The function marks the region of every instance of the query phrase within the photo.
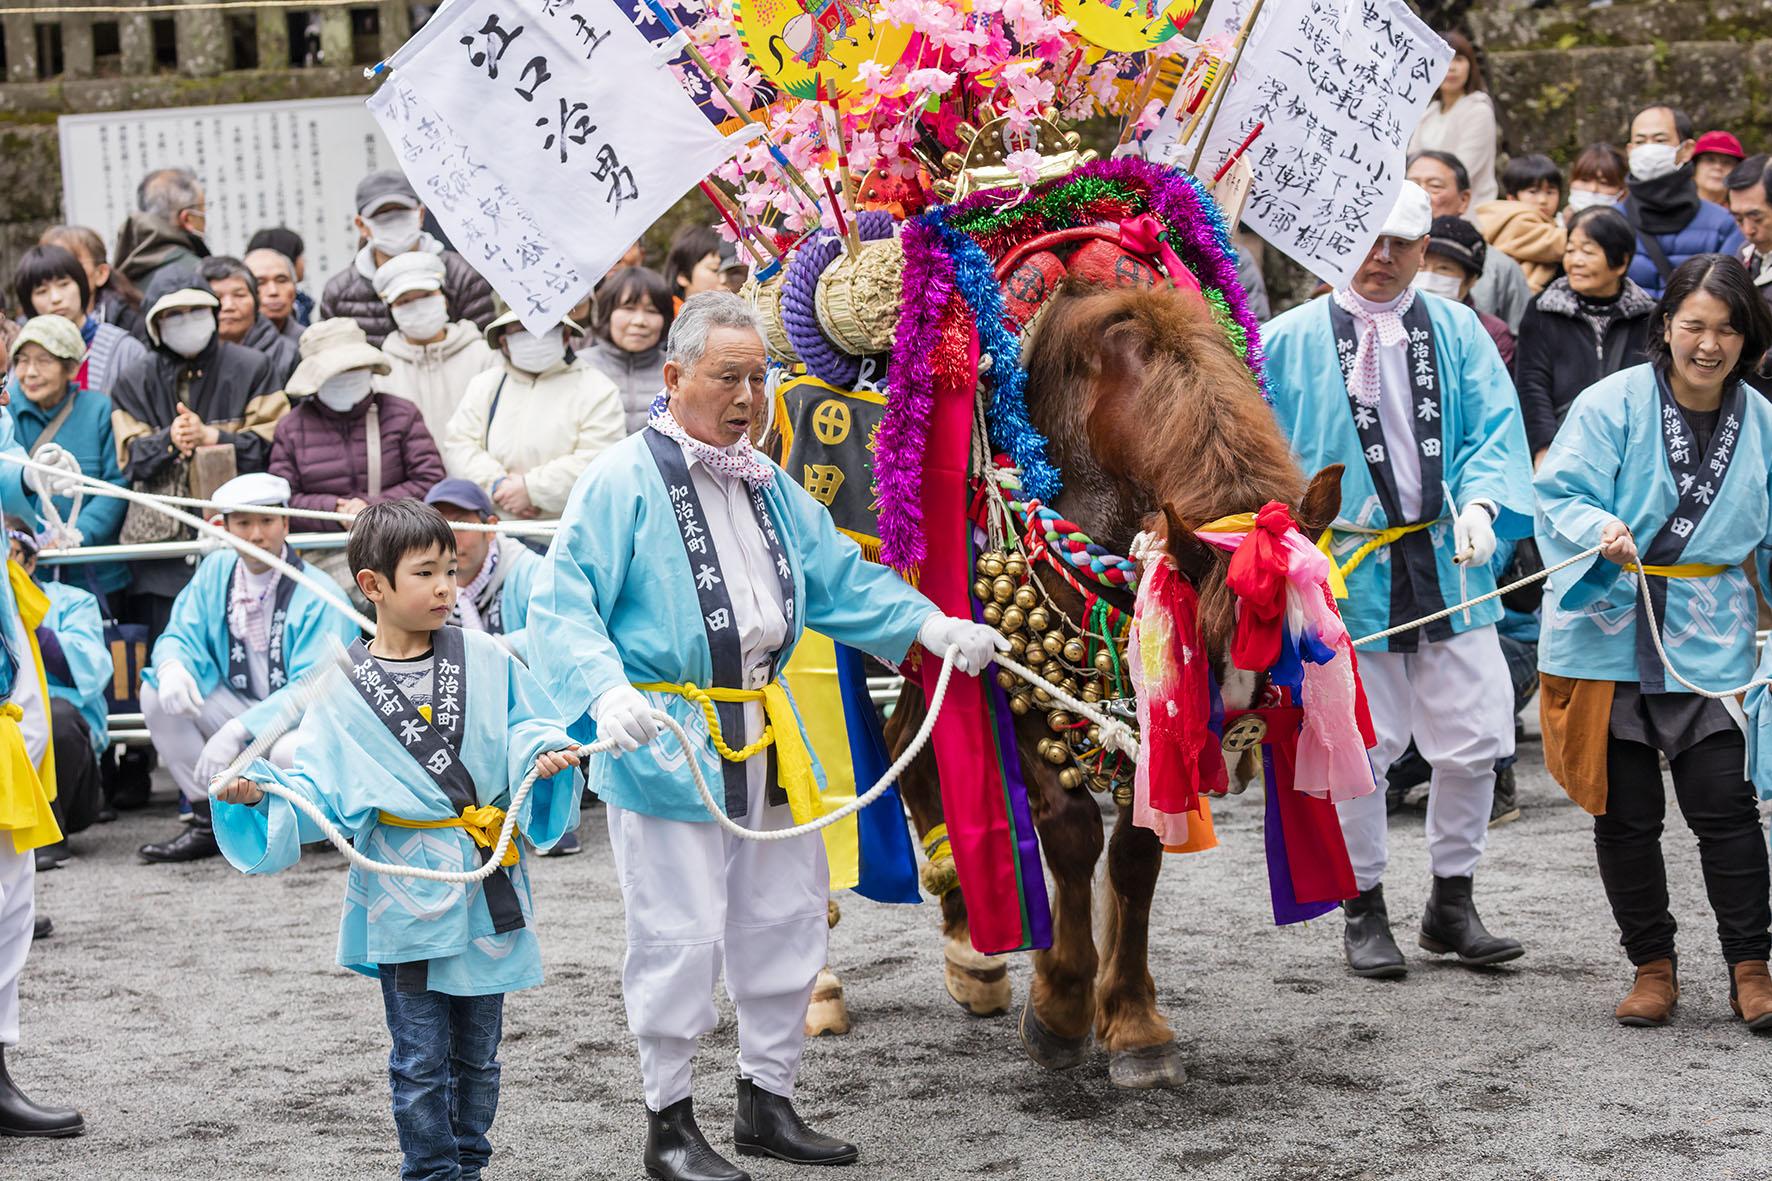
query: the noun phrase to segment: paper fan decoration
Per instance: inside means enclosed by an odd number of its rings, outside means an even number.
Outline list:
[[[1095,45],[1116,52],[1136,52],[1146,50],[1178,34],[1199,7],[1199,0],[1060,0],[1059,12],[1075,24],[1078,35]]]
[[[822,75],[826,94],[840,98],[858,91],[858,67],[870,60],[889,70],[903,57],[913,33],[909,27],[873,19],[870,0],[732,0],[734,29],[755,67],[787,94],[806,101],[817,98],[817,79]]]

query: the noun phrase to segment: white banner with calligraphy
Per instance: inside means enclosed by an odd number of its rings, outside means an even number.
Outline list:
[[[393,151],[357,97],[122,111],[65,116],[58,119],[65,221],[94,228],[108,244],[136,205],[136,188],[147,172],[166,167],[191,167],[205,187],[208,247],[217,254],[242,254],[252,234],[265,227],[284,226],[301,233],[306,247],[306,289],[316,296],[327,278],[349,264],[359,245],[353,223],[355,185],[367,173],[396,166]]]
[[[1209,177],[1259,122],[1264,128],[1244,157],[1252,166],[1255,185],[1241,220],[1284,253],[1336,287],[1345,284],[1359,267],[1396,200],[1405,173],[1407,143],[1450,64],[1451,49],[1401,0],[1269,0],[1247,45],[1202,158],[1201,171]]]
[[[453,0],[388,61],[394,74],[368,101],[409,179],[456,248],[480,271],[533,332],[554,327],[659,216],[736,150],[746,136],[724,137],[711,126],[648,42],[611,0]]]

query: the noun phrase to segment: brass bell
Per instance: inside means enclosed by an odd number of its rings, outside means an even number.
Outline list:
[[[1081,787],[1085,778],[1083,771],[1076,767],[1067,767],[1059,773],[1059,782],[1062,788],[1068,791],[1074,791]]]
[[[1019,634],[1008,636],[1011,656],[1019,660],[1026,652],[1028,646],[1026,637]]]
[[[1015,688],[1018,678],[1012,673],[1006,670],[999,670],[996,676],[996,681],[999,687],[1006,691],[1010,691]]]
[[[1042,633],[1048,630],[1050,625],[1050,617],[1045,607],[1037,607],[1027,612],[1027,621],[1031,630],[1037,633]]]
[[[1074,664],[1082,662],[1086,655],[1086,646],[1081,640],[1073,638],[1063,644],[1062,655],[1067,662]]]
[[[1042,669],[1042,674],[1051,685],[1060,685],[1066,678],[1066,673],[1062,666],[1055,663],[1049,663]]]
[[[1098,682],[1091,678],[1083,684],[1081,692],[1079,696],[1082,701],[1088,704],[1096,704],[1103,698]]]
[[[1026,613],[1023,609],[1013,606],[1008,606],[1002,610],[1001,625],[1002,629],[1007,632],[1016,632],[1021,630],[1026,622]]]
[[[1046,717],[1049,728],[1056,732],[1067,730],[1072,725],[1073,720],[1070,714],[1062,710],[1055,710]]]
[[[1060,687],[1067,693],[1074,697],[1079,694],[1079,687],[1075,678],[1067,676],[1060,684]]]
[[[1004,574],[1005,570],[1005,564],[1001,551],[988,551],[980,560],[981,572],[988,578],[995,578]]]
[[[988,603],[983,607],[982,618],[987,625],[995,627],[1000,623],[1002,616],[1002,610],[996,603]]]
[[[1047,663],[1048,657],[1042,648],[1029,645],[1025,653],[1024,662],[1031,668],[1038,668]]]
[[[989,581],[981,578],[972,584],[972,594],[975,599],[981,602],[991,602],[991,585]]]
[[[1007,604],[1014,598],[1016,590],[1015,582],[1005,575],[998,575],[991,584],[991,596],[998,603]]]
[[[1033,608],[1038,602],[1037,592],[1030,586],[1019,586],[1015,592],[1013,600],[1015,604],[1025,610]]]
[[[1043,648],[1049,655],[1056,656],[1063,652],[1065,647],[1062,635],[1053,631],[1047,631],[1041,639],[1041,644]]]
[[[1022,693],[1010,697],[1009,706],[1012,713],[1017,716],[1024,716],[1029,713],[1032,708],[1032,702],[1028,694]]]
[[[1133,789],[1131,784],[1122,784],[1113,788],[1113,795],[1116,805],[1123,808],[1131,806],[1133,802]]]
[[[1114,657],[1106,650],[1097,653],[1093,662],[1096,670],[1104,675],[1110,675],[1114,672],[1115,664]]]
[[[1092,745],[1099,745],[1101,741],[1101,726],[1092,724],[1087,728],[1086,735],[1088,742]]]
[[[1111,777],[1100,773],[1088,775],[1088,786],[1090,791],[1100,793],[1110,790],[1112,786]]]
[[[1052,703],[1053,699],[1045,690],[1037,688],[1033,690],[1032,695],[1034,702],[1043,707],[1048,706]]]
[[[980,575],[987,575],[987,568],[990,558],[988,553],[981,553],[975,561],[974,572]]]
[[[1011,554],[1004,560],[1004,572],[1010,576],[1018,580],[1026,576],[1028,569],[1026,559],[1019,554]]]
[[[1067,747],[1063,742],[1052,739],[1046,739],[1041,741],[1037,749],[1046,762],[1056,766],[1060,766],[1069,761],[1070,756]]]

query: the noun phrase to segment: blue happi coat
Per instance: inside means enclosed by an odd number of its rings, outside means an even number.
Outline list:
[[[1497,507],[1495,531],[1499,539],[1529,536],[1532,528],[1531,467],[1516,392],[1489,335],[1469,307],[1420,292],[1415,298],[1430,323],[1439,388],[1437,404],[1417,414],[1423,458],[1422,505],[1444,500],[1437,486],[1429,486],[1429,450],[1457,507],[1485,498]],[[1391,520],[1383,505],[1354,416],[1369,413],[1352,401],[1342,374],[1328,297],[1292,309],[1264,326],[1263,339],[1274,412],[1307,475],[1331,464],[1343,464],[1340,511],[1332,530],[1331,551],[1341,564],[1376,532],[1409,522]],[[1356,639],[1416,619],[1496,589],[1489,566],[1456,566],[1451,507],[1443,505],[1434,523],[1421,534],[1377,550],[1349,572],[1347,599],[1339,605],[1350,632]],[[1370,645],[1362,651],[1415,651],[1418,644],[1494,623],[1503,617],[1500,601],[1494,599],[1438,623]],[[1410,554],[1416,554],[1421,578],[1395,577]]]
[[[527,628],[529,605],[537,578],[543,565],[542,557],[514,537],[495,537],[493,544],[498,547],[499,563],[496,576],[499,580],[497,603],[499,610],[499,626],[495,633],[503,636],[508,647],[520,659],[527,659]],[[488,622],[482,613],[482,622]]]
[[[449,884],[350,869],[338,941],[337,962],[357,972],[375,976],[378,965],[428,960],[428,989],[453,995],[483,995],[537,986],[543,979],[528,876],[533,855],[578,826],[580,793],[576,770],[537,782],[517,816],[526,845],[518,863],[506,869],[525,920],[519,929],[496,934],[483,883]],[[296,765],[285,772],[260,759],[248,768],[247,778],[288,787],[319,807],[360,852],[377,861],[452,871],[472,870],[482,864],[476,845],[460,828],[414,829],[383,825],[381,811],[408,820],[440,820],[458,814],[447,795],[343,674],[304,716]],[[489,635],[458,632],[465,639],[465,697],[459,758],[472,777],[479,804],[504,807],[539,755],[569,744],[553,704],[533,676]],[[214,832],[228,861],[246,873],[271,873],[297,862],[301,844],[322,839],[318,828],[288,801],[268,794],[257,806],[213,803]]]
[[[206,556],[189,584],[176,596],[168,626],[152,648],[151,663],[178,662],[190,673],[205,697],[227,680],[231,649],[237,642],[229,629],[229,594],[234,571],[240,559],[232,547]],[[347,645],[358,637],[358,627],[346,614],[305,586],[296,584],[289,600],[283,640],[283,681],[279,684],[277,670],[271,669],[271,692],[238,716],[253,736],[276,721],[282,710],[282,691],[318,663],[334,655],[332,640]],[[143,682],[157,688],[155,668],[143,670]],[[243,686],[233,686],[243,697],[248,695]]]
[[[708,620],[702,614],[683,532],[648,437],[657,435],[648,427],[605,452],[577,481],[529,607],[529,662],[579,736],[593,734],[587,711],[604,692],[620,684],[656,682],[714,684]],[[780,468],[763,496],[792,576],[787,642],[774,661],[778,673],[806,627],[895,664],[903,661],[935,605],[888,568],[866,561],[857,545],[837,530],[826,509]],[[591,786],[607,803],[672,820],[712,822],[684,766],[684,754],[668,731],[636,754],[591,760]],[[700,708],[675,694],[651,693],[654,704],[669,712],[693,737],[710,788],[718,800],[723,769]],[[821,792],[826,784],[814,754],[815,777]],[[697,569],[715,561],[711,544]]]
[[[1728,568],[1711,577],[1665,579],[1661,624],[1668,653],[1683,677],[1715,691],[1748,681],[1754,662],[1757,609],[1753,590],[1740,565],[1755,559],[1765,586],[1772,525],[1772,404],[1743,386],[1733,402],[1726,397],[1711,455],[1702,458],[1691,490],[1703,509],[1686,535],[1677,562],[1721,565]],[[1553,565],[1595,545],[1608,521],[1623,520],[1648,563],[1651,544],[1676,517],[1682,495],[1664,435],[1664,401],[1652,365],[1641,365],[1610,376],[1578,395],[1540,466],[1534,483],[1542,509],[1536,532],[1545,565]],[[1596,554],[1552,576],[1545,596],[1539,652],[1540,671],[1571,678],[1638,682],[1646,671],[1639,657],[1639,597],[1636,576]],[[1720,479],[1708,462],[1719,445],[1732,450]],[[1685,692],[1670,676],[1664,691]],[[1732,406],[1742,419],[1731,432]]]
[[[86,722],[95,753],[105,749],[109,716],[104,692],[114,675],[114,665],[104,638],[104,622],[94,594],[63,582],[40,583],[50,605],[41,628],[52,633],[61,658],[52,658],[49,644],[40,642],[43,651],[48,690],[52,698],[64,699],[75,705]]]

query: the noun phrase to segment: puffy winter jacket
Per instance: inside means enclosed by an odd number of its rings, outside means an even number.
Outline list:
[[[422,498],[445,474],[443,461],[416,405],[406,399],[376,392],[345,413],[336,412],[312,396],[300,398],[276,428],[268,471],[290,481],[292,508],[333,512],[339,500],[359,498],[373,504],[405,497]],[[368,428],[371,408],[376,412],[381,458],[381,489],[370,496],[368,464]],[[322,531],[343,529],[338,522],[297,518],[293,523],[295,529]]]
[[[1697,211],[1684,228],[1674,232],[1653,235],[1666,256],[1671,271],[1692,257],[1712,253],[1738,255],[1745,243],[1729,212],[1713,202],[1700,200]],[[1666,287],[1661,273],[1640,240],[1648,235],[1640,232],[1637,252],[1630,265],[1628,276],[1652,298],[1659,300]]]
[[[614,382],[622,400],[626,433],[634,434],[645,426],[651,404],[663,389],[663,343],[640,353],[628,352],[606,340],[595,339],[584,356],[587,362]]]
[[[377,266],[371,246],[364,244],[351,264],[328,280],[319,303],[317,320],[344,315],[358,321],[372,344],[379,346],[396,328],[389,308],[374,291],[373,279]],[[440,255],[445,265],[444,292],[451,315],[470,321],[482,329],[496,316],[492,290],[487,281],[461,256],[445,249],[430,235],[424,234],[415,248]]]
[[[440,443],[446,436],[447,424],[461,402],[472,379],[488,369],[502,367],[502,356],[486,343],[479,328],[469,320],[449,323],[443,340],[430,344],[416,345],[396,331],[387,336],[380,347],[392,366],[389,375],[376,378],[378,388],[416,403],[433,438]]]
[[[1579,310],[1579,299],[1565,278],[1559,278],[1532,301],[1523,320],[1517,343],[1515,378],[1530,447],[1534,455],[1549,446],[1571,404],[1581,392],[1614,372],[1642,364],[1655,301],[1628,278],[1620,294],[1615,316],[1607,322],[1603,338]]]
[[[476,376],[451,420],[443,445],[448,474],[470,479],[491,494],[496,484],[506,477],[523,477],[530,500],[543,518],[556,518],[563,512],[576,479],[602,451],[626,437],[620,396],[610,379],[575,357],[534,376],[504,365]]]

